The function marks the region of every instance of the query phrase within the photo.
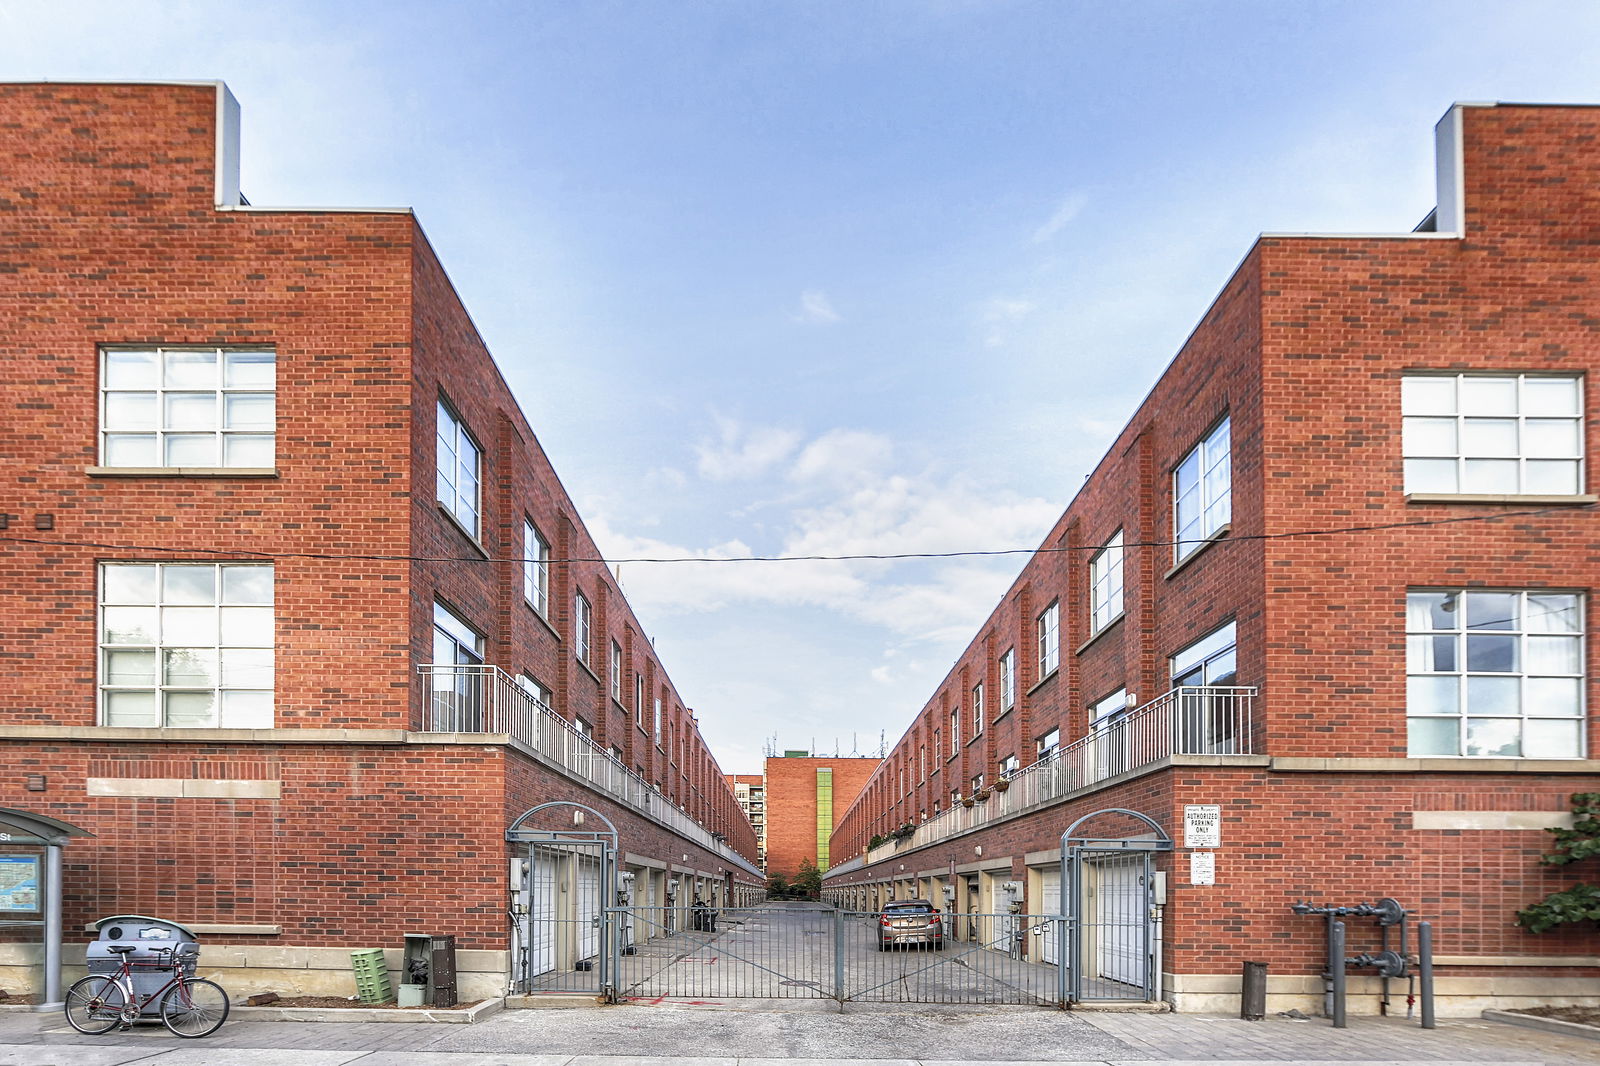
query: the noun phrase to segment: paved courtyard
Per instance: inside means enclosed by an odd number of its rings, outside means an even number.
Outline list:
[[[1277,1017],[1254,1023],[1218,1016],[1079,1012],[996,1006],[875,1006],[840,1009],[830,1004],[740,1004],[737,1009],[666,1004],[502,1012],[476,1025],[231,1021],[210,1039],[180,1041],[158,1025],[96,1039],[76,1033],[57,1015],[0,1014],[0,1066],[479,1066],[633,1066],[673,1059],[677,1066],[762,1066],[766,1063],[896,1066],[952,1066],[957,1063],[1187,1063],[1426,1064],[1475,1063],[1598,1066],[1600,1043],[1478,1020],[1446,1019],[1431,1033],[1398,1019],[1353,1018],[1349,1030],[1333,1030],[1325,1019],[1295,1020]]]

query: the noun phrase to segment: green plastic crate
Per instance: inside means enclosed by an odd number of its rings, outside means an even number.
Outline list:
[[[366,949],[350,953],[359,1000],[368,1003],[382,1003],[394,1000],[394,992],[382,949]]]

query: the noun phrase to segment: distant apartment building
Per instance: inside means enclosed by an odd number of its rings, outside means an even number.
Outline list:
[[[791,880],[806,858],[825,871],[832,861],[831,842],[838,820],[853,803],[880,762],[877,758],[812,756],[808,751],[793,751],[782,757],[767,757],[764,766],[764,784],[767,820],[766,831],[766,871]]]
[[[235,992],[322,993],[346,988],[351,948],[398,947],[403,930],[455,936],[462,998],[480,998],[593,968],[600,914],[625,883],[638,901],[671,910],[698,896],[726,905],[761,898],[756,834],[623,594],[409,210],[259,207],[239,194],[238,106],[221,83],[79,84],[0,84],[0,396],[0,466],[7,514],[0,521],[0,660],[8,666],[0,750],[15,773],[0,781],[0,804],[89,830],[66,851],[65,923],[69,932],[105,915],[140,913],[172,918],[204,936],[202,962]],[[28,953],[0,944],[0,983],[15,989]],[[545,832],[589,833],[595,846],[531,844]]]
[[[995,946],[1071,972],[1075,997],[1164,999],[1182,1010],[1237,1011],[1243,959],[1270,964],[1269,1009],[1320,1009],[1329,932],[1323,917],[1293,909],[1396,900],[1437,934],[1440,1012],[1471,1016],[1487,1005],[1600,1001],[1600,935],[1590,921],[1535,935],[1516,924],[1516,912],[1594,872],[1539,862],[1554,846],[1545,828],[1572,825],[1571,795],[1600,791],[1599,646],[1589,604],[1600,587],[1599,477],[1588,457],[1600,444],[1600,211],[1600,107],[1458,104],[1438,124],[1438,207],[1409,234],[1263,234],[1050,532],[837,825],[824,894],[854,908],[909,894],[943,900],[957,912],[992,914]],[[1394,989],[1369,965],[1351,969],[1352,1010],[1376,1012]],[[1380,950],[1375,920],[1350,916],[1350,956]]]
[[[734,791],[735,799],[756,833],[758,864],[764,871],[766,866],[766,809],[764,779],[763,775],[737,775],[731,774],[726,776]]]

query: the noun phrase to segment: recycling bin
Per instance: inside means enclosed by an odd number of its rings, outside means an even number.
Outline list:
[[[141,1000],[141,1016],[160,1017],[160,997],[155,995],[168,983],[175,965],[183,966],[186,976],[194,976],[197,967],[199,947],[197,935],[182,925],[168,920],[139,915],[118,915],[96,921],[97,939],[86,947],[88,974],[113,976],[120,973],[122,953],[113,951],[112,947],[131,946],[135,949],[128,954],[135,993]]]

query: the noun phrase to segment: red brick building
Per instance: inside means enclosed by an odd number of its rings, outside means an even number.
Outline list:
[[[1588,617],[1600,576],[1593,453],[1600,439],[1591,374],[1600,364],[1600,108],[1461,104],[1439,123],[1439,207],[1412,234],[1263,235],[837,829],[828,895],[869,907],[891,894],[943,897],[958,911],[1101,914],[1114,903],[1152,936],[1121,959],[1087,932],[1067,960],[1091,982],[1139,983],[1184,1010],[1237,1009],[1241,961],[1268,961],[1272,1009],[1320,1009],[1325,929],[1320,919],[1290,912],[1295,902],[1346,906],[1392,896],[1436,929],[1440,1011],[1469,1015],[1488,1003],[1600,1001],[1600,938],[1591,924],[1532,935],[1514,924],[1515,912],[1587,873],[1538,863],[1553,841],[1540,829],[1570,823],[1569,795],[1600,790],[1594,701],[1598,649]],[[1060,885],[1062,834],[1080,819],[1110,809],[1075,832],[1149,850],[1150,876],[1080,851],[1080,899]],[[1371,969],[1352,971],[1353,1010],[1377,1010]],[[1351,917],[1351,955],[1378,946],[1371,920]],[[1051,963],[1056,941],[1019,932],[1020,951]]]
[[[802,860],[808,859],[825,871],[830,864],[830,847],[837,822],[855,801],[880,761],[876,758],[846,757],[817,757],[803,754],[766,758],[764,768],[766,811],[766,869],[769,875],[791,879],[798,873]]]
[[[0,656],[9,666],[0,748],[13,773],[0,782],[0,805],[50,815],[94,832],[69,850],[65,881],[67,928],[113,913],[153,913],[194,926],[232,990],[317,991],[347,979],[351,947],[398,947],[399,930],[455,934],[465,997],[493,994],[525,979],[507,919],[511,822],[544,800],[576,800],[614,821],[638,899],[750,900],[762,890],[755,838],[685,704],[605,566],[600,555],[410,211],[257,208],[238,195],[238,107],[221,83],[0,85],[0,382],[7,414],[0,428],[5,497],[0,546]],[[591,910],[609,890],[587,866],[566,876]]]

